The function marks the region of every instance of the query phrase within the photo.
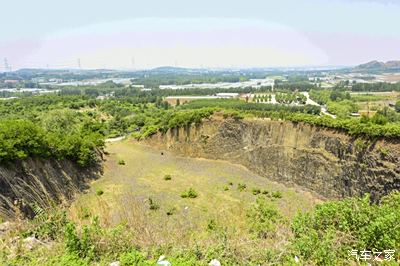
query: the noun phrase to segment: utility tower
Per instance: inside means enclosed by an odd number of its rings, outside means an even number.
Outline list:
[[[4,72],[10,71],[10,66],[8,62],[7,58],[4,58]]]
[[[81,69],[82,69],[81,65],[81,61],[79,57],[77,60],[78,68]]]

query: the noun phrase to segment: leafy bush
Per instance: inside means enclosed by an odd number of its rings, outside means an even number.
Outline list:
[[[119,166],[120,165],[125,165],[125,161],[121,159],[118,161]]]
[[[158,203],[153,199],[150,197],[148,198],[149,204],[149,209],[152,210],[158,210],[160,207]]]
[[[103,195],[104,193],[105,192],[101,189],[97,189],[96,191],[96,195],[99,196]]]
[[[92,259],[94,256],[94,246],[90,237],[89,227],[85,226],[83,228],[82,236],[78,236],[75,225],[70,222],[65,227],[65,246],[66,250],[69,254],[73,254],[78,256],[82,258],[87,258]]]
[[[260,196],[257,197],[255,205],[249,210],[247,215],[249,223],[250,231],[252,233],[259,238],[266,238],[270,236],[275,232],[276,228],[276,223],[281,220],[281,216],[275,207],[265,199],[265,197]]]
[[[245,185],[247,184],[238,183],[237,187],[237,191],[238,190],[241,192],[245,190],[247,186]]]
[[[168,174],[169,175],[165,175],[164,177],[164,181],[165,180],[167,181],[172,180],[172,176]]]
[[[282,193],[279,191],[274,191],[276,192],[272,192],[271,195],[273,198],[282,198]]]
[[[257,188],[253,188],[252,190],[252,194],[255,195],[257,195],[261,193],[261,190]]]
[[[336,265],[339,261],[347,259],[349,250],[360,250],[381,251],[391,249],[399,250],[400,246],[400,231],[393,228],[398,228],[400,219],[400,192],[394,192],[383,198],[379,204],[370,205],[370,199],[368,195],[363,198],[354,198],[337,201],[327,202],[317,206],[314,212],[298,215],[292,225],[294,236],[292,243],[294,253],[313,264],[322,265]]]
[[[181,197],[184,198],[195,198],[199,195],[198,194],[193,188],[188,188],[190,189],[186,191],[181,194]]]
[[[154,262],[148,261],[141,253],[136,250],[131,250],[131,251],[121,254],[119,258],[119,263],[120,261],[121,266],[149,266],[154,265]]]

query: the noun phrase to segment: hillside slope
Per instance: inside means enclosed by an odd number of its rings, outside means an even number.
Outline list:
[[[19,160],[0,165],[0,217],[12,217],[19,213],[29,216],[33,214],[32,206],[35,205],[43,207],[49,206],[54,203],[60,203],[71,199],[75,193],[87,187],[87,181],[96,178],[101,170],[97,168],[83,168],[74,163],[67,160],[60,161],[48,159],[30,158],[24,160]]]

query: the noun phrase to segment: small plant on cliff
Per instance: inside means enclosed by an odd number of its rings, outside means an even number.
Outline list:
[[[199,195],[198,194],[193,188],[188,188],[190,189],[186,191],[181,194],[181,197],[184,198],[195,198]]]
[[[164,178],[164,180],[168,181],[172,179],[172,176],[168,174],[169,175],[165,175]]]

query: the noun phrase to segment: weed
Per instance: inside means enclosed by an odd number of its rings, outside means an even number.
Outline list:
[[[272,192],[271,196],[274,198],[282,198],[282,192],[278,191],[274,191],[276,192]]]
[[[174,213],[175,215],[176,209],[177,208],[173,207],[171,208],[166,212],[167,216],[172,216]]]
[[[198,194],[193,188],[188,188],[190,189],[186,191],[181,194],[181,197],[184,198],[195,198],[199,195]]]
[[[125,165],[125,161],[121,159],[118,161],[119,166],[120,165]]]
[[[97,189],[96,191],[96,195],[99,196],[103,195],[104,193],[105,192],[101,189]]]
[[[247,184],[243,184],[239,183],[237,186],[237,189],[242,192],[243,191],[245,190],[247,186],[245,185]]]
[[[257,188],[253,188],[252,190],[252,194],[255,195],[257,195],[261,193],[261,190]]]
[[[149,209],[152,210],[158,210],[160,207],[158,203],[150,197],[148,198],[149,204]]]
[[[165,175],[164,178],[164,180],[168,181],[172,179],[172,176],[168,174],[169,175]]]

